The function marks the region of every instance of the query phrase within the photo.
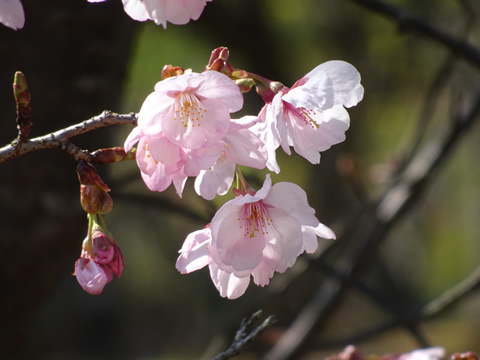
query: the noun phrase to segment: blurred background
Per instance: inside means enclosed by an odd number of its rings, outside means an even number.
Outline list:
[[[477,276],[464,287],[464,294],[433,316],[421,316],[418,310],[478,271],[480,198],[479,129],[475,123],[455,144],[401,214],[379,229],[374,213],[378,202],[400,179],[399,175],[423,148],[451,130],[455,120],[470,109],[480,91],[478,68],[432,40],[348,0],[215,0],[207,5],[200,19],[185,26],[168,25],[166,30],[150,22],[137,24],[124,13],[120,0],[95,5],[80,1],[24,1],[26,28],[17,32],[0,27],[0,137],[2,146],[16,137],[14,101],[10,89],[15,70],[24,71],[31,90],[34,115],[33,137],[88,119],[106,109],[121,113],[137,112],[157,81],[165,63],[202,72],[214,47],[228,46],[231,64],[289,86],[320,63],[330,60],[345,60],[360,71],[366,96],[358,106],[349,110],[351,122],[346,141],[323,153],[321,164],[314,166],[295,154],[277,154],[282,172],[272,175],[273,182],[290,181],[304,188],[319,220],[338,233],[336,242],[320,240],[320,251],[313,256],[302,255],[295,266],[284,274],[276,274],[270,285],[261,289],[251,284],[245,295],[236,300],[221,299],[205,269],[183,276],[174,268],[178,252],[187,234],[204,226],[231,194],[209,203],[197,197],[189,180],[181,200],[172,187],[162,193],[150,193],[142,181],[135,161],[96,167],[109,187],[115,206],[105,219],[123,253],[126,267],[120,279],[114,279],[99,297],[85,293],[71,274],[87,229],[86,215],[81,210],[74,161],[61,151],[44,151],[18,158],[0,166],[1,259],[4,288],[1,292],[2,359],[209,359],[229,346],[241,320],[259,309],[278,318],[239,359],[285,359],[274,350],[299,314],[309,314],[306,304],[317,309],[318,319],[288,359],[317,359],[335,353],[352,342],[365,354],[403,353],[424,346],[442,345],[448,353],[480,350],[480,301]],[[478,45],[480,7],[476,1],[424,0],[392,0],[388,2],[404,8],[460,39]],[[110,127],[72,139],[76,145],[93,151],[101,147],[122,146],[130,127]],[[256,114],[264,104],[254,92],[246,94],[246,104],[241,114]],[[267,171],[245,171],[250,183],[259,189]],[[330,297],[333,283],[342,288],[328,304],[322,305],[322,293]]]

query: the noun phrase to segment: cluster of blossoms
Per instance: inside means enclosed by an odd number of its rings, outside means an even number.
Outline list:
[[[245,292],[252,275],[255,285],[266,286],[276,272],[283,272],[294,264],[298,256],[303,252],[312,253],[317,249],[317,237],[334,240],[335,234],[315,217],[315,212],[308,204],[306,193],[297,185],[285,182],[272,185],[269,174],[260,190],[254,191],[245,180],[238,165],[259,169],[267,168],[278,173],[280,169],[274,153],[280,147],[290,155],[290,147],[313,164],[320,163],[320,152],[344,140],[349,124],[349,116],[345,108],[356,105],[363,97],[360,75],[352,65],[341,61],[331,61],[320,65],[303,77],[290,89],[281,84],[242,70],[234,69],[228,62],[228,51],[225,47],[214,50],[205,71],[196,73],[167,65],[162,72],[162,80],[155,85],[155,91],[147,97],[138,115],[138,124],[126,139],[125,151],[129,151],[136,145],[136,159],[145,183],[150,190],[163,191],[172,184],[181,197],[187,177],[195,177],[195,189],[197,194],[208,200],[228,192],[236,175],[237,184],[233,191],[235,198],[225,203],[206,227],[187,236],[176,265],[180,273],[189,273],[208,265],[213,282],[223,297],[237,298]],[[230,115],[243,107],[243,93],[254,87],[266,102],[258,116],[248,116],[233,120]]]
[[[124,159],[134,153],[145,184],[151,191],[165,191],[172,183],[181,197],[188,177],[195,177],[195,193],[208,200],[227,193],[236,177],[235,198],[225,203],[206,227],[187,236],[176,265],[180,273],[189,273],[208,265],[213,282],[223,297],[236,298],[244,294],[252,276],[255,284],[265,287],[276,272],[283,272],[294,264],[298,256],[304,252],[313,253],[317,248],[317,237],[334,240],[335,234],[315,217],[315,212],[308,204],[306,193],[297,185],[285,182],[273,185],[269,174],[260,190],[254,191],[245,180],[238,166],[281,172],[275,156],[278,148],[290,155],[292,149],[313,164],[320,163],[320,153],[343,141],[350,122],[346,108],[354,106],[364,97],[359,74],[352,65],[342,61],[330,61],[318,66],[300,79],[290,88],[247,71],[236,69],[227,61],[229,54],[225,47],[213,51],[205,71],[197,73],[168,65],[162,70],[162,79],[143,103],[136,126],[126,139],[120,158]],[[123,269],[123,258],[119,248],[106,228],[102,215],[110,211],[112,204],[108,188],[101,180],[92,165],[81,162],[77,169],[81,186],[81,203],[89,218],[89,227],[80,258],[75,264],[75,274],[80,285],[90,294],[99,294],[114,275],[120,276]],[[182,24],[198,19],[209,0],[122,0],[126,13],[138,21],[151,20],[165,28],[167,23]],[[0,22],[15,30],[24,26],[25,18],[20,0],[0,0]],[[243,93],[254,88],[266,103],[257,115],[233,119],[232,115],[243,108]],[[120,152],[115,150],[98,156],[113,156],[105,162],[116,161]],[[102,2],[106,0],[86,0],[90,2]]]

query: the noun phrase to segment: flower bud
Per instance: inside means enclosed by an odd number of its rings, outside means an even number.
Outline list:
[[[100,264],[106,264],[110,262],[113,258],[115,252],[112,241],[101,231],[94,231],[92,235],[92,250],[94,257],[95,261]]]
[[[75,267],[75,274],[78,282],[85,291],[93,295],[97,295],[100,294],[105,286],[109,281],[107,275],[104,270],[103,267],[91,259],[82,257],[77,260]]]
[[[126,160],[135,160],[135,152],[131,151],[126,153],[123,147],[114,147],[110,148],[100,149],[93,152],[90,155],[91,162],[95,164],[105,164],[119,162]]]
[[[234,69],[231,64],[227,61],[229,54],[228,48],[224,47],[220,47],[213,50],[209,60],[208,64],[204,70],[212,70],[220,72],[230,77],[234,71]]]
[[[80,190],[80,201],[83,208],[87,213],[97,213],[104,214],[110,211],[113,205],[113,201],[108,193],[110,190],[106,184],[101,179],[93,166],[85,162],[80,162],[77,167],[77,173],[81,185]]]
[[[162,70],[161,76],[162,80],[166,79],[167,78],[180,75],[183,75],[185,71],[183,68],[176,66],[175,67],[171,65],[165,65]]]
[[[103,291],[104,286],[112,280],[114,274],[119,278],[124,268],[123,257],[120,249],[111,235],[107,235],[108,231],[101,226],[97,219],[102,215],[93,214],[89,214],[89,232],[83,242],[81,256],[75,264],[75,269],[74,274],[77,278],[77,280],[84,290],[91,294],[97,295]],[[103,218],[100,222],[104,225]]]
[[[31,97],[30,93],[25,76],[21,71],[17,71],[14,76],[13,90],[16,103],[17,111],[17,127],[19,131],[19,140],[24,141],[28,138],[32,125],[32,114]]]

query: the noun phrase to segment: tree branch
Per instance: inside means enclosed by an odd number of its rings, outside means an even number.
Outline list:
[[[263,311],[259,310],[252,315],[249,319],[243,319],[240,328],[236,333],[234,340],[230,347],[225,351],[217,355],[213,360],[224,360],[229,359],[237,355],[242,351],[246,349],[261,332],[267,327],[271,325],[276,321],[273,315],[268,317],[258,326],[254,329],[248,334],[246,333],[249,326],[253,323],[258,321]]]
[[[75,136],[103,127],[114,125],[136,125],[137,117],[135,113],[125,114],[119,114],[109,111],[105,111],[100,114],[82,122],[46,135],[26,140],[22,143],[15,140],[10,144],[0,148],[0,164],[5,163],[10,160],[19,156],[39,150],[45,149],[56,148],[62,149],[71,155],[77,160],[81,160],[88,157],[88,153],[80,149],[70,142],[69,139]]]
[[[384,2],[380,0],[349,0],[355,3],[374,12],[381,14],[391,19],[396,22],[402,31],[412,31],[429,38],[441,44],[457,55],[472,63],[475,67],[480,67],[480,51],[475,47],[469,43],[453,36],[447,32],[440,29],[432,25],[426,20],[421,17],[395,5]]]

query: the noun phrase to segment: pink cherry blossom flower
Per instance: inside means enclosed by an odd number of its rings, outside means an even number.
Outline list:
[[[253,194],[241,192],[236,198],[225,203],[218,211],[212,220],[210,227],[193,233],[188,236],[181,250],[176,266],[181,273],[189,273],[208,265],[211,277],[221,296],[233,299],[242,295],[248,286],[251,275],[255,284],[262,286],[267,285],[275,272],[281,273],[294,264],[298,256],[305,251],[312,254],[318,247],[317,236],[327,239],[334,239],[335,235],[329,228],[319,222],[315,215],[315,211],[308,204],[306,193],[295,184],[283,182],[272,186],[270,178],[268,174],[264,185],[259,191]]]
[[[200,16],[206,4],[213,0],[122,0],[125,12],[133,19],[139,21],[143,21],[150,20],[154,21],[157,25],[162,25],[165,29],[168,22],[178,25],[182,25],[186,24],[191,20],[197,20]],[[92,3],[103,2],[106,0],[86,0]]]
[[[345,132],[349,127],[349,115],[345,108],[355,106],[363,97],[364,90],[360,82],[360,76],[357,70],[351,65],[342,61],[330,61],[318,66],[302,78],[290,89],[285,87],[276,94],[271,103],[267,103],[258,116],[263,120],[251,129],[257,134],[267,147],[269,159],[267,165],[269,169],[278,173],[280,169],[276,161],[275,152],[280,145],[287,154],[290,154],[290,145],[300,155],[315,165],[320,162],[320,152],[327,150],[333,145],[345,140]]]
[[[25,21],[24,9],[20,0],[0,0],[0,23],[14,30],[21,29],[24,27]]]
[[[222,139],[227,132],[230,125],[230,113],[240,110],[243,105],[243,97],[237,85],[226,75],[213,71],[208,71],[201,73],[187,73],[182,75],[170,77],[157,83],[154,92],[147,97],[139,113],[138,126],[144,135],[155,136],[161,133],[173,143],[184,148],[192,149],[209,146]]]

